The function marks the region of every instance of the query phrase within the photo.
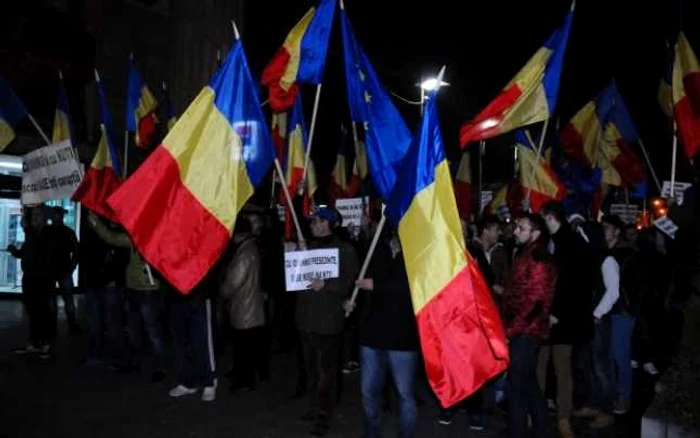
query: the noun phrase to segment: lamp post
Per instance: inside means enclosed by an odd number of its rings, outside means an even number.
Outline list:
[[[426,98],[426,92],[430,92],[440,87],[445,86],[449,86],[450,84],[446,82],[441,80],[439,83],[437,78],[430,78],[422,80],[419,84],[416,85],[420,87],[421,96],[420,105],[421,115],[422,117],[425,102]]]

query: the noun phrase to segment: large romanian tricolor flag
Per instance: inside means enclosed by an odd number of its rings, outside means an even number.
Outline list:
[[[269,102],[273,111],[283,111],[292,106],[298,93],[298,83],[305,83],[317,84],[321,82],[324,68],[335,8],[336,0],[320,0],[317,7],[312,7],[293,28],[287,36],[282,46],[264,70],[261,81],[269,90]]]
[[[669,118],[673,118],[673,95],[671,86],[673,73],[674,61],[674,48],[669,46],[667,41],[667,59],[658,89],[657,96],[658,101],[662,110]]]
[[[97,150],[89,168],[86,172],[80,185],[73,195],[73,200],[81,203],[91,210],[112,221],[116,221],[116,216],[107,203],[107,199],[120,187],[122,170],[110,114],[106,102],[104,91],[97,70],[95,76],[101,117],[100,130],[101,134]]]
[[[573,3],[571,10],[566,17],[563,25],[552,35],[494,100],[471,121],[464,124],[460,130],[460,141],[463,147],[471,142],[488,139],[520,127],[547,120],[554,112],[557,101],[562,67],[573,18]]]
[[[127,93],[126,112],[125,118],[128,132],[135,134],[135,142],[138,147],[152,147],[158,120],[156,114],[158,102],[143,81],[135,66],[130,61]]]
[[[566,154],[591,168],[599,168],[602,172],[602,183],[632,189],[645,181],[642,161],[633,150],[633,144],[638,141],[639,136],[630,114],[614,82],[605,89],[579,111],[564,128],[560,136],[560,144]]]
[[[675,48],[672,82],[673,111],[679,139],[684,147],[687,157],[691,159],[700,151],[700,64],[685,35],[681,31]]]
[[[190,105],[161,144],[109,200],[110,205],[116,213],[119,221],[128,232],[141,255],[184,295],[197,285],[218,259],[229,242],[239,212],[266,175],[275,155],[268,125],[265,121],[241,42],[236,41],[222,66]]]
[[[164,113],[167,124],[167,128],[168,132],[173,128],[177,120],[168,89],[167,84],[164,79],[161,83],[162,93],[163,91],[164,107]]]
[[[430,99],[425,109],[424,118],[402,166],[397,184],[387,204],[385,215],[398,229],[403,250],[414,310],[417,320],[428,380],[443,406],[449,407],[472,394],[490,379],[504,371],[508,365],[508,347],[502,323],[488,286],[476,264],[467,252],[461,229],[448,163],[446,159],[435,105],[436,99]]]
[[[7,146],[16,136],[14,128],[18,123],[28,115],[27,109],[6,80],[0,76],[0,151],[4,150]]]
[[[521,131],[516,136],[516,148],[518,148],[518,163],[520,187],[523,191],[525,196],[529,196],[529,205],[534,213],[538,213],[543,204],[550,201],[562,201],[567,196],[567,188],[560,180],[554,171],[544,158],[537,156],[537,151],[533,146],[531,139],[526,137]]]
[[[460,160],[455,178],[454,187],[458,211],[461,218],[469,219],[473,213],[472,178],[470,154],[468,151],[464,151]]]
[[[61,72],[59,69],[59,86],[58,91],[57,104],[54,119],[52,138],[52,143],[58,143],[62,141],[70,139],[74,147],[76,147],[76,143],[74,142],[67,96],[63,81],[63,77]]]
[[[411,142],[411,135],[403,120],[380,81],[364,51],[357,41],[346,13],[341,4],[341,17],[348,99],[352,121],[363,127],[368,169],[376,190],[383,199],[388,199],[396,182],[398,170]]]

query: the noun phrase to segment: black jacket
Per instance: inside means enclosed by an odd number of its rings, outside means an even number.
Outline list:
[[[600,266],[599,262],[581,236],[577,234],[565,224],[551,237],[554,244],[554,257],[558,274],[555,293],[549,313],[559,321],[551,328],[548,344],[577,344],[589,342],[593,335],[593,295],[599,278]]]
[[[331,236],[324,238],[318,239],[310,245],[309,249],[330,248],[339,248],[339,278],[325,280],[325,287],[318,292],[313,290],[298,292],[296,304],[296,320],[297,328],[302,332],[326,335],[337,335],[343,332],[345,320],[345,313],[341,305],[345,300],[350,298],[357,273],[357,259],[355,251],[351,244],[335,236]]]
[[[364,302],[360,309],[359,338],[360,345],[377,349],[407,351],[417,350],[419,346],[416,320],[413,310],[409,286],[402,252],[397,253],[395,258],[386,239],[378,245],[372,259],[367,277],[373,279],[374,285],[374,290],[366,292]]]
[[[627,313],[636,317],[639,313],[640,300],[642,284],[642,280],[644,275],[640,268],[639,257],[637,250],[630,246],[626,245],[618,244],[610,251],[620,267],[620,296],[612,309],[611,314],[616,314]]]

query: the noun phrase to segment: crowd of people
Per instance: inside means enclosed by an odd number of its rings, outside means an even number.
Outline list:
[[[117,225],[88,212],[84,240],[102,243],[86,246],[63,222],[63,209],[40,206],[25,209],[23,223],[26,239],[21,248],[7,248],[23,265],[23,300],[30,324],[29,342],[15,353],[51,360],[56,340],[56,293],[62,295],[71,332],[80,333],[72,297],[72,274],[80,260],[87,321],[86,366],[107,366],[116,373],[137,373],[147,355],[153,383],[165,380],[171,344],[174,358],[173,386],[168,395],[174,399],[201,392],[202,401],[215,401],[219,379],[215,361],[222,345],[230,343],[234,367],[225,374],[232,392],[248,392],[270,378],[270,350],[295,351],[298,366],[296,397],[308,396],[309,406],[302,419],[309,422],[311,435],[322,436],[330,430],[341,375],[359,371],[366,438],[381,437],[381,418],[392,392],[397,400],[399,437],[414,437],[417,413],[416,381],[423,375],[420,345],[398,233],[388,225],[382,230],[366,276],[358,280],[359,263],[364,257],[377,227],[379,211],[367,213],[360,228],[342,228],[339,211],[321,205],[305,225],[311,236],[308,249],[334,248],[339,250],[339,277],[309,282],[307,292],[284,292],[284,251],[296,246],[285,240],[276,216],[252,208],[238,217],[230,244],[206,277],[187,295],[179,293],[141,257],[127,234]],[[500,310],[510,349],[510,368],[460,404],[436,410],[437,422],[448,426],[459,411],[468,412],[470,429],[483,430],[485,407],[496,404],[506,412],[511,437],[527,436],[530,423],[536,437],[548,436],[550,411],[555,411],[560,437],[574,437],[571,417],[588,418],[592,429],[612,426],[615,414],[624,414],[631,408],[634,368],[654,377],[667,367],[673,342],[666,323],[686,292],[676,286],[668,239],[653,227],[639,231],[608,215],[600,222],[566,216],[560,203],[547,203],[537,215],[527,213],[506,221],[487,214],[474,223],[463,222],[464,240],[473,260],[479,267]],[[356,300],[350,298],[355,286],[361,291]]]

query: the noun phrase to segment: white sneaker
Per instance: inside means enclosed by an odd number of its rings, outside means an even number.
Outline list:
[[[643,367],[644,371],[653,376],[655,376],[659,374],[659,372],[653,363],[649,362],[648,362],[643,365]]]
[[[189,388],[183,385],[179,385],[169,391],[169,396],[174,398],[178,398],[184,396],[193,394],[197,392],[197,389]]]
[[[202,401],[207,402],[211,402],[215,400],[216,398],[216,386],[206,386],[208,387],[204,387],[202,394]]]

